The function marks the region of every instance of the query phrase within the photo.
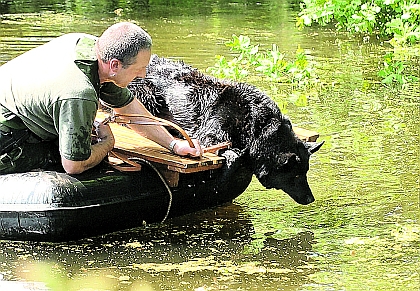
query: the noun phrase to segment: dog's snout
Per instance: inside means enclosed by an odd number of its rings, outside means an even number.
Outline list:
[[[315,201],[315,200],[314,196],[309,196],[307,199],[307,204],[309,204]]]

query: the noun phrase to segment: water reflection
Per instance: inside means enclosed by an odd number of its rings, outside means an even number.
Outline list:
[[[63,244],[2,242],[0,254],[0,272],[3,276],[3,280],[7,281],[25,278],[31,281],[37,281],[43,278],[50,284],[70,284],[67,279],[77,280],[89,273],[89,277],[104,277],[120,289],[125,289],[134,282],[145,282],[154,290],[173,290],[174,286],[183,286],[187,291],[202,287],[206,290],[233,290],[237,288],[244,290],[258,290],[269,287],[273,290],[289,290],[306,282],[306,276],[314,271],[308,260],[314,238],[311,232],[302,232],[291,238],[279,240],[267,233],[263,246],[258,253],[249,253],[245,251],[254,233],[252,223],[243,208],[235,204],[229,204],[224,206],[194,214],[169,220],[166,224],[153,225],[71,243]],[[80,284],[88,284],[82,280]]]
[[[103,0],[85,1],[67,1],[45,0],[25,1],[21,2],[10,0],[1,1],[0,6],[0,14],[11,14],[34,13],[49,11],[58,12],[65,12],[83,14],[89,15],[87,14],[94,12],[97,14],[111,13],[116,9],[123,7],[136,7],[139,11],[149,7],[149,0],[140,0],[130,1],[129,4]]]
[[[171,18],[179,16],[209,16],[215,14],[244,15],[254,24],[260,24],[261,21],[252,18],[252,15],[262,17],[262,22],[271,21],[273,20],[272,15],[265,12],[275,12],[279,7],[282,11],[290,7],[295,9],[300,6],[298,1],[275,1],[241,0],[237,1],[223,0],[217,2],[208,0],[198,2],[194,0],[177,0],[173,1],[159,0],[155,1],[145,0],[121,1],[98,0],[86,1],[76,1],[70,0],[66,1],[46,0],[24,1],[20,2],[11,0],[7,0],[0,3],[0,14],[14,14],[48,12],[72,13],[89,16],[92,18],[117,15],[117,16],[134,17]]]

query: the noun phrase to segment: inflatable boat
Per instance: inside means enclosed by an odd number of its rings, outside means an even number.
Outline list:
[[[170,151],[122,126],[110,123],[116,141],[113,155],[96,167],[78,175],[71,175],[58,171],[35,171],[23,173],[0,175],[0,240],[26,240],[58,242],[80,239],[163,221],[169,218],[209,208],[230,202],[244,192],[251,181],[253,174],[244,156],[229,147],[229,143],[207,148],[201,159],[191,159],[174,155]],[[306,140],[315,140],[319,136],[313,132],[299,130],[298,136]]]
[[[190,159],[177,156],[160,146],[134,133],[129,129],[112,123],[112,129],[116,138],[116,147],[114,151],[120,163],[105,161],[96,167],[79,175],[71,175],[57,171],[37,171],[4,175],[0,175],[0,240],[68,241],[112,232],[162,221],[170,217],[178,216],[229,202],[245,191],[253,175],[244,167],[240,158],[226,166],[223,157],[210,152],[205,153],[201,159]],[[140,165],[134,170],[129,169],[134,164]]]
[[[4,175],[0,176],[1,193],[0,198],[0,239],[15,240],[65,241],[88,237],[140,226],[149,223],[160,222],[168,218],[207,208],[231,201],[243,192],[250,182],[247,176],[236,176],[228,186],[229,175],[222,168],[191,173],[180,173],[175,186],[170,186],[160,172],[150,162],[138,160],[142,167],[141,171],[126,172],[118,171],[106,163],[79,175],[70,175],[54,171],[41,171]]]

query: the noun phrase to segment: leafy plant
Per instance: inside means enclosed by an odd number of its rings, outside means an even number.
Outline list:
[[[297,27],[302,28],[305,26],[311,26],[314,22],[324,26],[335,21],[336,29],[359,33],[376,33],[383,37],[392,37],[391,43],[402,45],[408,43],[412,44],[420,41],[419,25],[420,27],[420,5],[414,0],[315,0],[304,0],[301,6],[301,11],[297,20]]]
[[[396,60],[393,53],[388,53],[384,59],[384,68],[378,72],[378,76],[382,78],[382,83],[389,84],[396,83],[400,85],[406,84],[410,82],[414,82],[420,79],[416,77],[411,75],[405,75],[404,71],[406,67],[403,61]]]
[[[213,67],[209,67],[207,71],[216,76],[222,78],[227,78],[237,80],[241,80],[253,74],[264,77],[270,81],[292,83],[301,86],[310,84],[312,79],[316,78],[313,70],[303,50],[299,48],[297,49],[295,60],[291,62],[286,60],[285,55],[280,52],[277,45],[273,44],[270,50],[261,52],[258,45],[252,45],[249,37],[241,35],[239,36],[233,35],[231,40],[224,44],[231,49],[230,50],[236,54],[232,60],[227,60],[226,57],[218,55],[216,58],[217,62]]]
[[[399,46],[403,46],[406,44],[415,44],[420,38],[420,26],[418,26],[409,22],[403,22],[402,19],[394,19],[390,21],[392,22],[387,23],[387,27],[386,31],[394,35],[390,42],[395,47]]]
[[[317,23],[321,25],[326,25],[330,23],[335,23],[337,30],[345,30],[354,33],[377,34],[381,37],[390,39],[390,43],[396,48],[411,46],[420,44],[420,4],[415,0],[303,0],[300,13],[296,24],[299,29]],[[396,61],[393,54],[387,54],[384,58],[383,68],[378,72],[378,76],[382,78],[382,82],[386,84],[396,83],[401,85],[418,80],[418,78],[404,73],[407,66],[407,62],[402,60]]]
[[[220,55],[216,55],[216,59],[217,61],[214,66],[207,69],[207,71],[214,75],[222,78],[226,78],[236,80],[240,80],[245,78],[249,73],[247,69],[239,63],[239,59],[237,58],[232,59],[234,60],[228,61],[225,57],[225,56]]]

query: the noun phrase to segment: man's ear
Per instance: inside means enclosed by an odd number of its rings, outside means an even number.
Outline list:
[[[121,62],[117,59],[113,58],[115,59],[111,59],[109,63],[109,67],[111,72],[111,74],[116,74],[119,70],[121,67]]]

